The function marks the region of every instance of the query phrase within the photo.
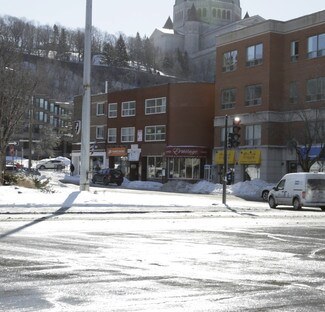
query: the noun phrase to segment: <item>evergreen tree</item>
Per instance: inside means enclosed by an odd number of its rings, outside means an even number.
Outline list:
[[[120,35],[116,43],[115,49],[116,53],[116,66],[118,66],[123,67],[128,66],[129,57],[126,49],[126,45],[122,35]]]
[[[114,65],[115,63],[115,48],[111,43],[107,42],[103,44],[103,54],[101,60],[102,63],[108,65]]]

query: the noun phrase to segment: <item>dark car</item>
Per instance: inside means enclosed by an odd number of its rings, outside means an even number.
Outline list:
[[[92,182],[95,183],[102,183],[105,185],[109,185],[107,184],[113,183],[117,184],[119,187],[123,182],[123,172],[117,169],[101,169],[93,175]]]

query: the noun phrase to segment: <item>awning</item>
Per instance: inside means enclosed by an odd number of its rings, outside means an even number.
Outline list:
[[[203,158],[207,157],[208,153],[208,149],[206,147],[194,146],[167,146],[165,150],[165,156],[168,157],[174,157],[195,158]]]

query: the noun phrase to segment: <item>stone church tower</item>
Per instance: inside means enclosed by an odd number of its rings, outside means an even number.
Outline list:
[[[239,27],[245,27],[250,24],[262,21],[261,17],[249,18],[241,25],[242,21],[241,17],[242,13],[240,5],[240,0],[175,0],[173,15],[173,21],[169,17],[162,28],[156,28],[150,38],[158,51],[161,55],[176,53],[174,51],[178,50],[188,55],[192,79],[211,82],[215,80],[215,60],[216,54],[215,49],[218,33],[225,33]]]

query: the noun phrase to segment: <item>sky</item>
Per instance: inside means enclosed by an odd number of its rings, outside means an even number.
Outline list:
[[[92,24],[101,31],[116,35],[122,32],[128,36],[135,36],[138,31],[141,36],[150,36],[155,28],[161,28],[165,23],[168,17],[172,17],[175,0],[125,0],[121,1],[117,0],[92,0]],[[85,28],[85,18],[86,0],[57,0],[53,1],[35,0],[0,0],[0,16],[8,15],[20,18],[24,18],[28,21],[32,21],[36,24],[53,26],[55,24],[71,29]],[[266,19],[272,19],[284,21],[296,18],[305,15],[320,11],[325,9],[325,1],[323,0],[254,0],[241,0],[242,16],[248,11],[250,16],[259,15]]]

